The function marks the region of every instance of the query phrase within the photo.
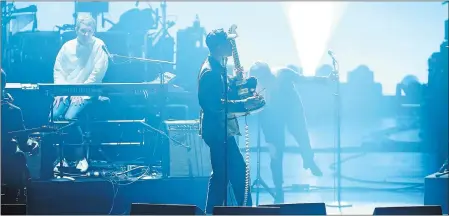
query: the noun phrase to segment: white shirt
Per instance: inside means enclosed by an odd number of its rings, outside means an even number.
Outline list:
[[[100,38],[93,37],[93,41],[91,43],[84,45],[80,44],[77,39],[70,40],[63,45],[58,54],[56,60],[54,67],[54,84],[71,84],[94,83],[101,83],[108,67],[108,57],[103,49],[104,43]]]

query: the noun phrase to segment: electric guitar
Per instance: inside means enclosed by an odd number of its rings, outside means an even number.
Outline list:
[[[239,56],[236,44],[235,39],[230,39],[232,47],[232,54],[235,68],[236,76],[230,79],[230,85],[228,97],[231,100],[242,100],[250,97],[257,96],[256,90],[257,84],[257,79],[254,77],[247,78],[244,76],[244,72],[240,62]],[[265,100],[261,98],[259,105],[252,108],[251,109],[236,113],[232,112],[236,117],[248,115],[261,111],[265,105]],[[237,27],[234,23],[229,29],[228,34],[233,34],[238,35],[236,31]]]

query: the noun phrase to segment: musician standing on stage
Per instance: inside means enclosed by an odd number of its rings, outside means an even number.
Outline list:
[[[275,203],[284,203],[284,197],[282,188],[283,180],[283,154],[285,145],[285,129],[287,129],[299,145],[303,161],[303,167],[310,170],[314,176],[322,176],[322,172],[314,160],[314,153],[312,150],[308,133],[306,119],[301,99],[294,86],[308,81],[326,83],[333,77],[305,77],[298,71],[291,70],[292,66],[280,69],[276,71],[272,71],[268,64],[261,62],[256,62],[250,69],[250,74],[254,76],[258,79],[258,88],[265,89],[263,92],[266,103],[265,109],[259,115],[260,125],[265,137],[266,143],[268,143],[271,161],[271,169],[276,192]]]
[[[225,59],[232,56],[232,46],[230,40],[236,37],[233,35],[229,35],[222,29],[218,29],[213,31],[207,35],[206,44],[210,52],[208,57],[201,69],[199,76],[198,97],[201,108],[201,135],[205,142],[210,148],[210,153],[212,168],[213,171],[209,183],[206,207],[206,213],[212,213],[214,206],[222,206],[226,198],[225,195],[229,181],[232,185],[237,204],[241,207],[244,203],[246,172],[246,166],[235,139],[234,136],[240,135],[237,119],[228,119],[227,137],[225,137],[225,119],[224,80],[229,81],[225,73]],[[247,99],[236,101],[228,101],[227,105],[229,113],[250,109],[259,105],[260,101],[257,97],[251,97]],[[248,189],[247,205],[251,207],[252,203],[250,188]],[[224,145],[225,138],[227,141],[227,152]],[[228,168],[226,173],[225,167]],[[228,163],[226,167],[226,160]]]
[[[64,44],[58,53],[54,67],[54,84],[78,84],[101,83],[108,67],[108,56],[104,49],[105,44],[102,40],[94,36],[95,30],[97,25],[95,20],[89,15],[77,17],[75,30],[78,38],[69,41]],[[94,99],[87,96],[74,96],[70,97],[64,96],[57,96],[54,101],[54,106],[53,115],[54,119],[67,120],[73,120],[79,117],[80,112],[85,109],[87,105],[91,104]],[[87,149],[85,145],[80,154],[80,159],[77,164],[77,168],[82,172],[88,171],[88,164],[86,159]]]
[[[12,98],[5,92],[6,80],[6,73],[1,69],[1,87],[2,91],[1,96],[1,183],[6,185],[7,191],[1,191],[5,193],[6,197],[2,197],[2,203],[15,202],[17,196],[17,192],[23,189],[30,179],[30,174],[27,165],[26,159],[24,152],[36,153],[38,149],[38,144],[34,142],[27,142],[27,135],[12,135],[8,132],[25,130],[25,128],[22,113],[20,108],[12,104]],[[22,195],[21,198],[25,198]]]

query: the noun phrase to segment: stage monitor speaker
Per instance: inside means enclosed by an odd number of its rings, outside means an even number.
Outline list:
[[[442,215],[442,210],[441,206],[399,206],[397,207],[376,207],[374,210],[373,215]]]
[[[448,195],[449,187],[449,174],[439,176],[439,173],[434,173],[425,177],[425,181],[424,189],[425,187],[424,196],[424,206],[441,206],[444,215],[449,213],[449,193]]]
[[[165,121],[168,133],[171,139],[175,140],[177,142],[169,141],[169,162],[168,175],[171,177],[207,177],[211,175],[212,168],[210,160],[210,151],[208,146],[207,146],[199,135],[199,120],[176,120],[174,121]],[[178,143],[189,146],[190,149],[179,145]]]
[[[325,203],[287,203],[285,204],[276,204],[262,205],[260,206],[273,207],[278,207],[280,208],[279,213],[281,215],[327,215]]]
[[[26,205],[24,204],[1,204],[1,215],[25,215],[27,214],[26,209]]]
[[[280,211],[280,207],[256,207],[236,206],[215,206],[213,210],[213,215],[278,215]]]
[[[130,213],[130,215],[204,215],[204,212],[196,206],[194,205],[186,205],[164,204],[156,204],[136,203],[132,203]]]

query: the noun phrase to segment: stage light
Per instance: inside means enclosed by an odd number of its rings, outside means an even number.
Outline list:
[[[347,5],[345,2],[285,2],[283,4],[285,13],[289,22],[296,48],[304,75],[313,75],[319,64],[323,56],[328,49],[328,42],[332,34],[335,27],[338,23]]]

